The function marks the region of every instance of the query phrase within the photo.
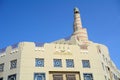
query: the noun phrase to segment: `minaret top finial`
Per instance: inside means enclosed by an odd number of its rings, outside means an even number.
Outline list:
[[[76,6],[74,9],[74,13],[79,13],[79,10]]]

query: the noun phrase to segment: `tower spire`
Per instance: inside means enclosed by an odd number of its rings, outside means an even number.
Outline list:
[[[86,29],[82,27],[82,24],[79,10],[78,8],[74,8],[74,22],[73,27],[74,31],[72,35],[72,37],[74,37],[78,43],[83,44],[84,44],[88,43],[88,39],[87,30]]]
[[[74,28],[74,32],[78,31],[78,29],[79,31],[81,27],[82,29],[82,22],[81,21],[79,9],[76,7],[74,9],[74,26],[73,26]]]

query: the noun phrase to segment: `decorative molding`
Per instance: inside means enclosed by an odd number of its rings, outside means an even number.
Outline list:
[[[68,49],[69,50],[59,49],[60,50],[56,49],[56,52],[55,50],[54,54],[67,55],[72,55],[72,52]]]
[[[44,52],[46,50],[42,47],[37,47],[36,46],[35,51],[39,51]]]

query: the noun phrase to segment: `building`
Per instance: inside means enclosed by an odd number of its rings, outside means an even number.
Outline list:
[[[112,60],[110,58],[108,48],[104,45],[96,43],[93,42],[88,39],[87,31],[84,27],[83,29],[82,25],[79,10],[80,9],[76,8],[74,10],[74,24],[73,28],[74,30],[73,34],[69,37],[65,38],[49,43],[45,43],[25,42],[21,42],[0,50],[0,80],[120,80],[120,72],[116,67]]]

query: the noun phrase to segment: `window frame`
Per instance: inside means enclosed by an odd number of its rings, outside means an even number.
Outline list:
[[[36,75],[37,77],[40,76],[45,79],[44,80],[46,80],[46,74],[45,73],[39,73],[37,72],[37,73],[34,73],[34,80],[38,80],[36,79]],[[43,79],[42,80],[43,80]]]
[[[83,73],[83,76],[84,80],[86,80],[85,77],[88,76],[92,79],[89,80],[94,80],[93,75],[92,73]]]
[[[56,67],[62,67],[62,59],[53,59],[53,66]],[[57,63],[57,60],[59,64],[55,64]]]
[[[17,80],[16,78],[17,78],[17,74],[11,74],[13,75],[8,75],[8,78],[7,80],[11,80],[9,78],[12,77],[12,78],[15,77],[14,79]]]
[[[66,59],[66,67],[69,68],[74,68],[74,59]],[[70,64],[69,65],[69,63],[70,63]],[[71,65],[71,63],[72,63],[72,64]]]
[[[83,68],[91,68],[90,61],[91,60],[82,60],[82,64]]]
[[[44,58],[35,58],[35,67],[44,67]],[[40,64],[39,65],[37,60],[40,60]]]
[[[4,70],[4,63],[1,63],[0,66],[2,66],[0,72],[3,72]]]
[[[0,80],[3,80],[3,77],[0,77]]]
[[[53,74],[53,80],[57,78],[58,79],[64,80],[63,79],[63,74]]]
[[[10,63],[10,69],[14,69],[17,68],[17,59],[13,60],[11,60]],[[13,62],[15,62],[15,66],[13,67],[12,63],[13,65]]]

